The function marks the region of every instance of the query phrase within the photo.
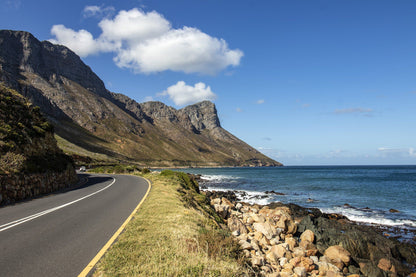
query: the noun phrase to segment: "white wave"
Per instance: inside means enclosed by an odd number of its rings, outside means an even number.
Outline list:
[[[203,175],[202,174],[201,179],[208,181],[215,182],[227,181],[240,179],[241,177],[226,175]]]
[[[321,208],[321,211],[325,213],[334,213],[341,214],[347,217],[349,220],[362,223],[371,224],[400,227],[401,226],[406,227],[404,226],[416,228],[416,221],[405,219],[392,219],[384,217],[382,214],[371,211],[367,212],[360,210],[351,208],[337,207],[332,208]]]
[[[271,197],[267,194],[262,192],[254,191],[240,190],[242,191],[237,191],[237,197],[240,201],[252,204],[266,205],[272,202],[272,197]]]
[[[254,204],[265,205],[269,204],[273,202],[273,198],[269,195],[263,192],[254,191],[242,190],[236,190],[221,188],[209,186],[202,190],[211,191],[219,191],[224,192],[231,191],[235,193],[239,201],[248,203],[249,204]]]

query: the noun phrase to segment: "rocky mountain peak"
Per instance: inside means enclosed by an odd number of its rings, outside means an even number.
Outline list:
[[[196,130],[201,131],[205,129],[212,130],[218,127],[221,127],[216,108],[215,104],[209,101],[204,101],[186,107],[180,110],[180,112],[186,114],[189,118],[192,124]]]
[[[39,42],[32,34],[22,31],[0,30],[0,60],[3,65],[0,69],[13,76],[22,72],[38,74],[46,80],[63,84],[66,79],[76,82],[86,89],[105,98],[110,98],[110,94],[106,89],[101,79],[72,51],[65,46],[52,44],[48,41]]]

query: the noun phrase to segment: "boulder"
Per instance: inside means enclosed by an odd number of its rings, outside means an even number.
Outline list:
[[[300,247],[295,247],[297,248],[294,248],[292,252],[293,252],[293,256],[298,257],[304,257],[306,255],[306,251],[304,249]]]
[[[231,216],[227,221],[227,223],[228,227],[231,232],[238,231],[239,234],[247,234],[248,232],[247,228],[246,227],[237,216]]]
[[[276,235],[276,231],[269,223],[265,222],[261,223],[257,222],[252,224],[255,230],[262,233],[266,238],[270,240],[271,239]]]
[[[351,259],[351,254],[341,246],[339,245],[334,245],[336,246],[332,246],[325,250],[325,251],[324,255],[330,259],[331,261],[335,261],[339,260],[343,262],[346,265],[348,265]]]
[[[251,264],[254,266],[258,266],[259,267],[263,265],[264,265],[265,260],[264,257],[260,256],[252,256],[251,260]]]
[[[280,244],[272,246],[269,252],[270,253],[272,253],[275,259],[276,260],[285,257],[286,252],[288,252],[288,248],[287,244],[281,243],[283,244]]]
[[[305,230],[301,235],[300,238],[301,242],[305,242],[305,241],[313,243],[315,238],[315,236],[313,232],[310,230],[309,229]]]
[[[317,264],[318,266],[319,272],[325,273],[330,272],[339,272],[339,268],[332,264],[328,262],[323,261],[319,261]]]
[[[383,258],[381,259],[380,259],[377,266],[384,271],[391,271],[392,264],[390,260]]]
[[[305,277],[307,276],[307,272],[305,268],[303,267],[295,267],[293,270],[293,271],[297,276],[301,277]]]
[[[224,218],[224,219],[228,217],[230,210],[230,206],[218,204],[214,204],[214,208],[217,213],[223,218]]]
[[[286,237],[285,239],[285,243],[287,243],[289,247],[289,250],[293,251],[293,249],[297,246],[297,242],[296,239],[295,239],[292,237]]]

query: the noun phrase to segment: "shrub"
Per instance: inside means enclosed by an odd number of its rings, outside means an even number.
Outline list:
[[[0,170],[5,173],[7,174],[20,172],[24,168],[26,159],[23,155],[11,152],[8,152],[0,157]]]

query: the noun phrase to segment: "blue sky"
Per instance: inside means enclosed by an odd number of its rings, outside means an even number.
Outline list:
[[[125,94],[139,102],[153,99],[178,108],[203,99],[209,99],[216,103],[222,125],[227,130],[269,156],[287,165],[402,164],[416,164],[416,77],[416,1],[348,0],[235,1],[231,0],[99,1],[1,0],[0,29],[27,30],[41,40],[50,40],[66,45],[79,54],[104,82],[109,90]]]

